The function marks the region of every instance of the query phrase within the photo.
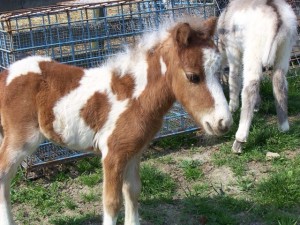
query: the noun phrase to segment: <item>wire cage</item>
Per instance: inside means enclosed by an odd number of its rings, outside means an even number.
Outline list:
[[[137,0],[135,1],[124,1],[104,2],[95,4],[75,5],[64,5],[20,11],[10,13],[1,15],[0,36],[0,48],[1,52],[0,61],[0,68],[6,68],[13,62],[30,55],[46,55],[50,56],[54,59],[64,63],[73,64],[85,67],[95,67],[103,60],[113,55],[120,50],[122,46],[135,41],[138,36],[145,32],[150,31],[158,27],[160,21],[168,17],[178,17],[183,14],[196,15],[203,17],[214,15],[214,10],[213,1],[174,0],[168,1],[154,0]]]
[[[183,15],[193,15],[204,18],[215,15],[215,6],[214,1],[184,0],[171,0],[167,1],[157,0],[136,0],[134,1],[118,1],[84,4],[60,5],[12,12],[0,15],[0,68],[5,69],[13,62],[30,55],[47,55],[60,62],[76,65],[88,68],[97,66],[103,61],[117,53],[125,45],[134,43],[143,32],[150,32],[157,29],[161,21],[170,17],[175,19]],[[27,158],[22,164],[28,174],[50,164],[60,163],[79,158],[90,154],[71,150],[45,142],[39,146],[38,152]],[[155,138],[159,138],[184,132],[196,130],[196,126],[179,103],[175,105],[164,119],[164,123],[162,128]]]

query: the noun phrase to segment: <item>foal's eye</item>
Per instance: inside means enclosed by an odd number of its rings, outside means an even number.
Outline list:
[[[200,82],[200,75],[199,74],[191,73],[187,73],[186,76],[188,80],[192,83],[195,83],[196,84]]]

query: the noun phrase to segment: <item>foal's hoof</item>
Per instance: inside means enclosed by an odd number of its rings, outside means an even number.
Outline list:
[[[238,142],[240,141],[235,140],[232,147],[232,152],[236,154],[241,154],[242,152],[242,146],[243,142]]]

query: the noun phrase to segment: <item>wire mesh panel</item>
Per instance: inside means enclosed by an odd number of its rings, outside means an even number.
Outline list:
[[[78,65],[85,67],[93,67],[98,65],[100,61],[115,54],[124,44],[133,43],[140,34],[146,31],[151,31],[159,26],[160,21],[167,17],[178,17],[184,14],[198,15],[204,17],[214,15],[214,11],[213,2],[206,1],[206,3],[195,1],[186,0],[156,1],[145,0],[143,1],[135,1],[109,2],[96,4],[64,6],[58,6],[50,8],[20,12],[14,12],[10,14],[1,15],[0,38],[0,44],[1,56],[0,67],[5,68],[13,62],[26,56],[38,54],[41,55],[48,55],[61,62]]]
[[[13,62],[30,55],[47,55],[60,62],[86,67],[86,68],[98,66],[102,61],[114,55],[124,47],[124,45],[133,44],[142,33],[156,30],[161,22],[168,18],[176,18],[185,15],[196,15],[204,18],[215,15],[215,5],[213,1],[186,0],[155,1],[151,0],[139,0],[135,1],[120,1],[79,5],[63,5],[52,7],[13,12],[5,15],[1,15],[0,36],[0,67],[4,69],[8,67]],[[75,159],[87,154],[60,147],[48,142],[41,144],[36,154],[30,157],[22,163],[28,172],[50,164],[62,162]],[[163,127],[155,138],[159,138],[188,131],[196,130],[197,128],[191,119],[179,104],[175,104],[169,114],[165,117]]]
[[[298,34],[296,44],[293,49],[290,64],[292,69],[290,73],[290,77],[291,76],[299,75],[300,57],[300,27],[299,29],[300,21],[300,1],[298,0],[288,0],[289,4],[291,5],[295,12],[297,16],[298,20]]]

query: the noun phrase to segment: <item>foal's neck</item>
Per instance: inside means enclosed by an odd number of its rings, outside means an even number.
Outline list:
[[[158,46],[148,51],[145,57],[147,61],[148,65],[147,76],[147,86],[144,91],[140,97],[141,106],[145,110],[154,113],[158,116],[162,116],[167,113],[167,112],[171,107],[175,101],[175,97],[171,87],[171,78],[167,75],[168,71],[168,67],[169,59],[167,59],[160,46]]]

